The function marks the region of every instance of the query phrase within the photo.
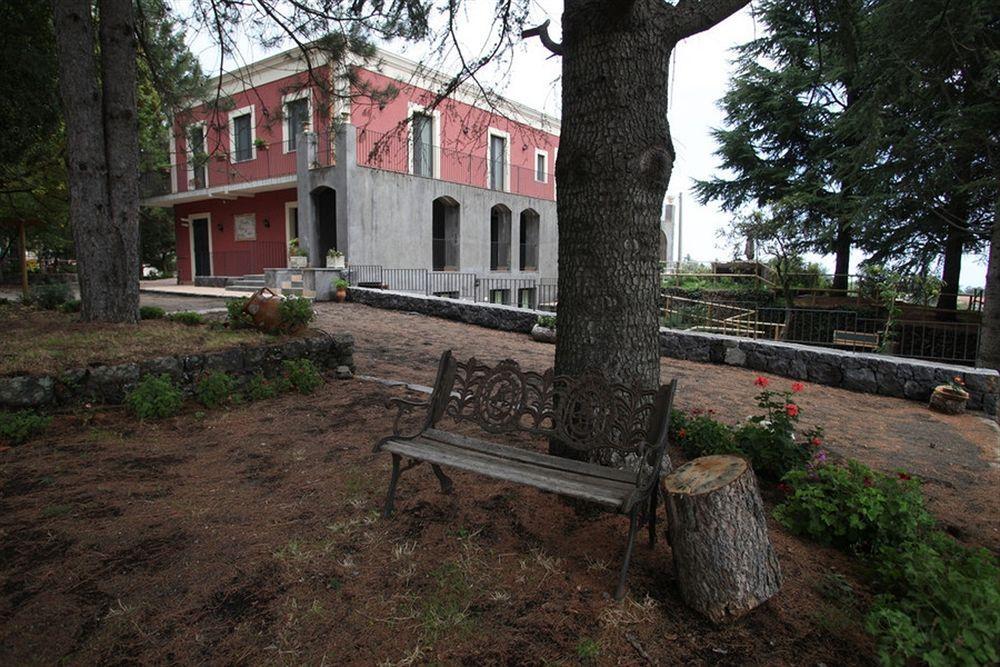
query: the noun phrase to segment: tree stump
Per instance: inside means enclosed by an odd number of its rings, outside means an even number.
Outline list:
[[[706,456],[685,464],[664,478],[662,482],[668,515],[668,538],[672,547],[674,567],[681,593],[686,603],[716,623],[738,618],[760,605],[780,589],[781,577],[779,564],[768,536],[764,511],[753,471],[744,459],[733,456]]]

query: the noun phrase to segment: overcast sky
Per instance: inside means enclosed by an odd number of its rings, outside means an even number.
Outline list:
[[[690,193],[692,180],[707,178],[720,171],[710,130],[722,125],[724,119],[716,104],[725,92],[731,73],[732,47],[753,39],[758,28],[749,7],[715,27],[680,43],[675,51],[669,117],[673,140],[678,155],[668,193],[683,196],[683,254],[699,260],[730,258],[731,250],[718,233],[726,227],[729,217],[712,205],[701,206]],[[480,79],[509,98],[554,115],[560,116],[559,63],[536,39],[516,44],[509,58],[486,71]],[[465,5],[460,39],[465,56],[476,57],[489,42],[493,0],[469,0]],[[200,58],[206,72],[218,71],[218,52],[207,35],[188,30],[189,45]],[[531,22],[551,19],[553,37],[558,40],[562,0],[532,0]],[[985,279],[985,265],[981,258],[968,256],[963,263],[962,285],[982,286]],[[291,45],[265,50],[245,38],[241,42],[239,62],[226,63],[228,67],[263,57]],[[391,43],[382,46],[418,61],[427,57],[429,46],[422,44]],[[458,55],[451,51],[441,59],[436,56],[429,61],[447,71],[457,71]],[[832,258],[814,257],[819,261],[832,271]],[[183,14],[188,2],[176,2],[178,8]],[[435,17],[434,21],[440,24],[443,18]]]

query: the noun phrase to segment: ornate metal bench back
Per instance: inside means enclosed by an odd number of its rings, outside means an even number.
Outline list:
[[[660,422],[663,405],[653,406],[657,392],[609,382],[601,373],[593,372],[576,377],[556,376],[551,369],[543,374],[521,370],[516,361],[504,360],[492,368],[473,359],[458,363],[447,353],[442,359],[431,414],[431,422],[435,423],[445,416],[457,421],[472,421],[486,432],[498,434],[520,431],[556,440],[575,449],[596,453],[598,458],[607,464],[619,464],[661,447]]]

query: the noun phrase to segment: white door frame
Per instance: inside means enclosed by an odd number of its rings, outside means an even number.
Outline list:
[[[193,228],[193,223],[195,219],[207,219],[207,225],[209,252],[209,262],[210,276],[215,276],[214,268],[211,213],[199,213],[186,216],[189,231],[191,280],[194,282],[196,276],[195,261],[195,250]]]

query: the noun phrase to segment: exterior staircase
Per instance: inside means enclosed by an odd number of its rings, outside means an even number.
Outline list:
[[[251,293],[265,287],[264,274],[250,274],[229,279],[226,289],[233,291],[247,292]],[[301,295],[303,287],[301,274],[293,274],[292,287],[281,290],[282,294],[288,294]]]

